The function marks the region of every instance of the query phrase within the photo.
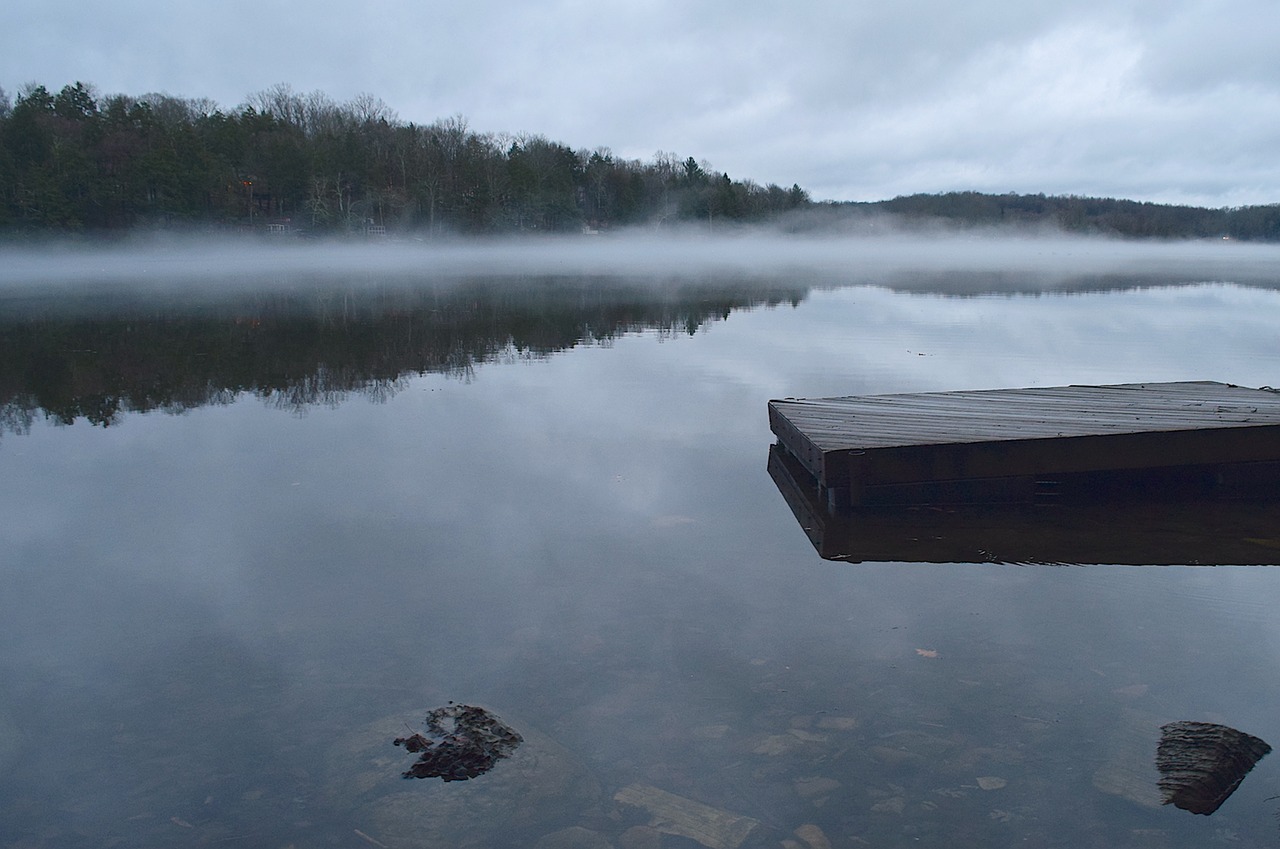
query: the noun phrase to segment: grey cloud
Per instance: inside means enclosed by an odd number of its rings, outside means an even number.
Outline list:
[[[363,4],[332,0],[308,6],[240,1],[201,8],[139,0],[99,12],[56,0],[23,10],[0,57],[0,81],[11,93],[30,78],[54,87],[82,78],[108,93],[161,91],[236,105],[251,93],[283,81],[300,91],[322,90],[341,102],[363,91],[381,96],[406,120],[421,122],[460,113],[479,131],[539,133],[578,148],[611,147],[618,155],[648,159],[657,149],[695,156],[738,178],[806,186],[817,198],[876,199],[902,193],[964,189],[1109,195],[1218,205],[1271,202],[1280,194],[1280,174],[1271,162],[1280,126],[1280,62],[1267,39],[1280,23],[1280,11],[1264,0],[1249,0],[1231,7],[1205,0],[1085,2],[984,0],[963,4],[916,0],[889,5],[822,1],[789,7],[763,3],[602,2],[415,4],[392,0]]]
[[[1280,31],[1280,7],[1273,4],[1259,4],[1246,8],[1218,2],[1190,2],[1177,5],[1175,12],[1160,25],[1152,28],[1147,39],[1148,53],[1143,64],[1144,77],[1154,90],[1170,94],[1222,89],[1275,92],[1280,75],[1280,54],[1276,51],[1275,34]]]

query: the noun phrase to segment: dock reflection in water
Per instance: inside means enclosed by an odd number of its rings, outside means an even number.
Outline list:
[[[768,472],[820,556],[829,560],[856,562],[1013,563],[1148,565],[1280,565],[1280,500],[1126,499],[1089,503],[1041,503],[887,506],[829,511],[810,475],[783,449],[776,445],[769,449]]]

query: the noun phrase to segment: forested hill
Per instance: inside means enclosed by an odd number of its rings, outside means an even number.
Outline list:
[[[320,92],[301,95],[283,84],[250,96],[243,105],[225,110],[212,101],[157,94],[101,96],[79,81],[52,93],[42,86],[28,86],[12,101],[0,88],[0,233],[102,232],[197,225],[289,233],[441,233],[596,232],[616,227],[690,220],[712,228],[786,218],[787,229],[836,229],[868,224],[910,228],[1007,226],[1142,238],[1219,238],[1280,241],[1280,205],[1214,209],[1099,198],[959,192],[915,195],[868,203],[813,203],[804,189],[732,179],[701,160],[660,152],[647,162],[616,157],[606,148],[579,151],[537,135],[510,136],[472,131],[460,116],[423,125],[401,121],[380,99],[367,95],[339,104]]]
[[[0,230],[102,230],[207,222],[283,230],[354,232],[406,230],[467,233],[578,230],[680,219],[750,221],[809,203],[800,187],[761,186],[712,171],[707,163],[660,152],[648,163],[615,157],[607,148],[581,152],[537,135],[506,136],[475,132],[459,117],[422,125],[400,121],[381,100],[368,95],[340,105],[320,92],[300,96],[284,85],[251,96],[244,105],[225,111],[212,101],[159,95],[97,97],[90,86],[78,82],[52,94],[42,86],[29,86],[12,103],[0,92]]]
[[[900,225],[935,226],[939,224],[1032,228],[1048,227],[1073,232],[1139,238],[1187,239],[1227,237],[1244,240],[1280,241],[1280,204],[1217,209],[1106,198],[1005,194],[999,195],[970,192],[955,192],[940,194],[916,194],[873,203],[853,203],[832,205],[854,216],[888,215]]]

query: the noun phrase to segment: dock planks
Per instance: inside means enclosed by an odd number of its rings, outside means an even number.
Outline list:
[[[1187,472],[1210,483],[1234,476],[1250,481],[1272,472],[1280,457],[1280,393],[1214,382],[1190,382],[1079,386],[777,400],[769,402],[770,425],[779,442],[813,478],[831,505],[944,501],[1015,500],[1051,491],[1065,479],[1098,483],[1140,471],[1154,473],[1144,483],[1160,486],[1160,473]]]

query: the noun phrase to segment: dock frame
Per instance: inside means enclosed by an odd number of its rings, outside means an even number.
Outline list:
[[[1280,475],[1280,393],[1269,388],[1252,389],[1225,383],[1189,382],[1079,386],[773,400],[768,404],[770,424],[779,444],[806,470],[831,511],[858,505],[1028,501],[1072,497],[1202,498],[1216,493],[1244,497],[1274,494]]]

